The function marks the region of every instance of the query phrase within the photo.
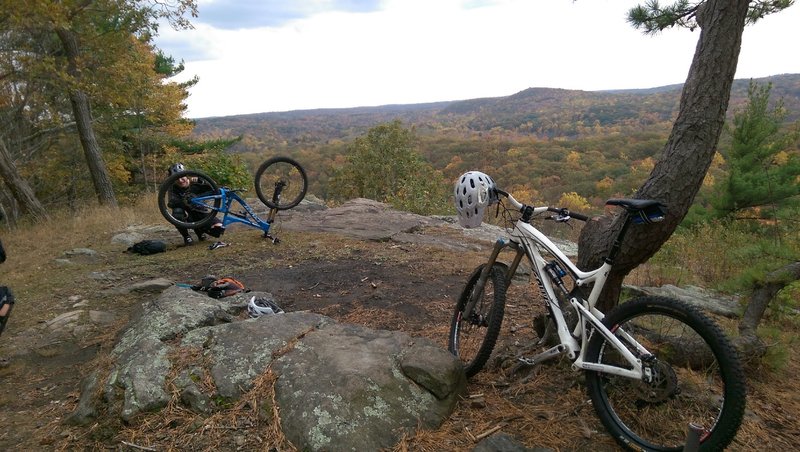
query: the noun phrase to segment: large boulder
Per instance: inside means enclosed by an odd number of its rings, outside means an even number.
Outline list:
[[[430,429],[436,428],[452,412],[458,397],[466,385],[462,366],[446,351],[424,339],[414,338],[402,333],[373,330],[353,325],[329,324],[325,327],[306,336],[293,352],[279,358],[273,368],[279,377],[276,383],[276,398],[280,408],[284,434],[297,446],[314,450],[375,450],[391,448],[404,433],[419,427]]]
[[[184,406],[199,413],[213,412],[223,404],[238,400],[252,388],[257,378],[270,370],[276,377],[274,388],[284,434],[299,450],[374,450],[392,447],[407,432],[420,428],[436,429],[453,410],[459,396],[467,386],[461,363],[448,352],[427,339],[414,337],[401,332],[380,331],[359,326],[339,323],[328,317],[308,312],[292,312],[250,319],[244,312],[249,297],[270,295],[252,292],[221,299],[213,299],[200,292],[174,286],[146,305],[121,337],[112,354],[115,366],[105,380],[104,401],[124,420],[129,421],[141,413],[157,410],[167,405],[173,396],[168,384],[174,385]],[[197,382],[211,376],[213,384],[200,387]],[[91,415],[97,411],[83,405],[82,411]]]

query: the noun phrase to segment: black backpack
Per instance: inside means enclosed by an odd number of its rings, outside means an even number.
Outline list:
[[[160,253],[166,251],[166,243],[162,241],[156,240],[144,240],[134,244],[126,250],[129,252],[142,255],[148,255]]]

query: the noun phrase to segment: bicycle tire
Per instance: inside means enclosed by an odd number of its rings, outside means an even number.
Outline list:
[[[215,181],[209,176],[202,172],[194,170],[175,173],[164,180],[159,187],[158,196],[158,206],[161,213],[167,221],[177,227],[189,229],[196,229],[205,227],[211,224],[220,208],[221,204],[220,191]],[[195,195],[208,198],[203,202],[206,212],[202,215],[196,215],[193,221],[189,215],[184,218],[177,218],[173,213],[173,209],[169,205],[169,201],[170,189],[176,181],[183,177],[196,177],[201,183],[200,187],[204,189]],[[202,207],[198,206],[197,213]]]
[[[621,304],[604,317],[603,324],[620,338],[620,328],[646,347],[656,358],[645,359],[654,376],[653,383],[591,371],[586,372],[586,387],[596,412],[604,426],[620,445],[631,450],[654,450],[663,451],[682,450],[686,442],[690,423],[701,429],[699,451],[723,450],[733,439],[740,427],[746,404],[746,385],[743,371],[734,347],[716,324],[696,308],[680,301],[664,297],[644,296]],[[588,345],[586,360],[592,363],[621,363],[619,355],[602,335],[594,331]]]
[[[268,159],[260,165],[255,174],[254,182],[258,198],[269,207],[279,210],[287,210],[296,206],[304,199],[308,186],[308,182],[306,172],[298,162],[288,157],[280,156]],[[276,188],[279,183],[284,184],[281,189],[280,196],[276,196]]]
[[[462,362],[466,376],[471,377],[480,372],[490,357],[499,335],[504,314],[506,291],[505,279],[508,268],[505,264],[495,263],[491,269],[479,301],[475,305],[473,315],[468,319],[464,318],[463,312],[477,283],[481,273],[486,264],[482,264],[474,270],[458,299],[451,322],[448,340],[448,350]]]

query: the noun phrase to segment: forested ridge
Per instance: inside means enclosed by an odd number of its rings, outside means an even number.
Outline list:
[[[310,143],[349,139],[364,133],[373,125],[397,119],[416,127],[418,133],[436,132],[457,133],[466,136],[494,131],[544,139],[573,139],[603,134],[645,130],[661,132],[670,128],[677,110],[682,84],[654,88],[606,91],[585,91],[548,88],[530,88],[509,96],[418,104],[332,109],[302,110],[205,118],[196,119],[195,135],[199,136],[239,134],[251,136],[264,145],[271,147],[290,147]],[[783,98],[790,115],[787,120],[792,123],[800,118],[800,74],[787,74],[755,79],[758,83],[773,83],[772,94],[773,100]],[[748,78],[734,81],[731,100],[731,110],[743,104],[747,98]],[[238,149],[247,149],[245,143]]]
[[[574,192],[598,208],[606,197],[631,194],[648,175],[662,150],[677,112],[682,84],[647,89],[592,92],[549,88],[530,88],[509,96],[422,104],[292,111],[196,119],[195,138],[243,137],[230,149],[252,165],[270,155],[287,154],[298,158],[309,171],[313,194],[326,198],[331,169],[341,164],[349,143],[378,124],[396,121],[413,130],[418,141],[416,150],[449,180],[466,170],[480,169],[492,175],[506,187],[534,199],[555,203],[565,194]],[[784,101],[787,126],[800,119],[800,74],[774,76],[753,80],[760,84],[772,83],[771,102]],[[746,104],[750,79],[734,81],[728,117]],[[721,173],[724,161],[715,161],[709,172],[711,179]]]

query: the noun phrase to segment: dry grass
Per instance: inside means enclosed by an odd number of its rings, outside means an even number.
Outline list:
[[[151,197],[143,197],[133,205],[117,208],[89,206],[75,212],[53,212],[49,222],[34,224],[21,223],[14,230],[3,233],[3,242],[9,257],[9,265],[4,270],[7,279],[13,281],[22,274],[40,270],[42,265],[63,255],[64,250],[83,247],[93,248],[102,243],[108,243],[112,235],[132,225],[163,224],[164,220],[158,212],[155,199]]]
[[[2,284],[12,287],[18,300],[22,300],[14,309],[14,326],[24,329],[41,320],[41,313],[36,309],[45,309],[57,299],[73,296],[85,298],[99,290],[98,282],[86,278],[86,266],[81,264],[75,265],[58,264],[58,259],[66,258],[65,251],[80,248],[89,248],[101,252],[99,260],[111,263],[115,258],[109,254],[115,254],[125,250],[110,245],[112,236],[133,225],[149,225],[166,223],[158,212],[154,197],[143,197],[133,205],[117,208],[89,206],[77,212],[53,212],[49,222],[37,224],[21,224],[14,230],[5,232],[2,237],[3,244],[7,252],[8,260],[2,267]]]
[[[673,235],[648,263],[636,269],[630,280],[632,284],[653,285],[673,284],[678,286],[695,285],[708,288],[730,290],[741,286],[740,277],[752,272],[754,267],[775,268],[788,263],[785,259],[772,254],[766,247],[777,246],[783,249],[783,256],[793,256],[795,260],[800,254],[800,234],[795,230],[783,235],[780,242],[771,239],[767,241],[764,235],[747,229],[743,224],[708,223]]]
[[[269,369],[254,380],[253,387],[234,402],[217,401],[217,409],[209,415],[198,414],[184,407],[171,379],[167,386],[173,389],[172,398],[166,407],[155,414],[142,416],[140,420],[121,427],[113,440],[121,444],[148,447],[157,444],[157,450],[175,451],[180,450],[230,450],[233,444],[237,450],[258,450],[272,448],[279,450],[295,450],[282,434],[278,406],[275,400],[274,385],[278,377]],[[190,354],[180,359],[172,374],[173,378],[184,369],[180,364],[195,366],[203,360],[200,356]],[[213,383],[210,378],[201,382],[208,395],[213,394]],[[101,449],[109,442],[104,438],[91,447]],[[64,445],[75,446],[75,441]]]

